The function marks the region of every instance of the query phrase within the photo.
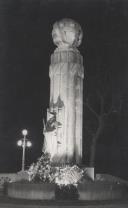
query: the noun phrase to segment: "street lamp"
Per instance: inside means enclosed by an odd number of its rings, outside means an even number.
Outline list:
[[[31,147],[32,145],[31,141],[29,141],[26,137],[28,133],[29,132],[25,129],[23,130],[22,131],[23,138],[20,140],[18,140],[17,145],[22,147],[22,171],[25,171],[25,151],[26,147]]]

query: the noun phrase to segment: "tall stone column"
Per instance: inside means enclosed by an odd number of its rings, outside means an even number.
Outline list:
[[[46,151],[50,153],[51,155],[52,162],[61,164],[70,163],[68,164],[75,163],[80,164],[82,159],[82,138],[83,116],[83,82],[84,74],[83,63],[83,59],[80,53],[77,49],[81,42],[82,38],[82,31],[80,25],[74,21],[70,19],[64,19],[53,24],[53,29],[52,33],[53,41],[57,46],[54,52],[51,56],[51,61],[49,73],[50,79],[50,104],[47,116],[47,123],[51,127],[51,131],[46,128],[45,139],[45,145]]]

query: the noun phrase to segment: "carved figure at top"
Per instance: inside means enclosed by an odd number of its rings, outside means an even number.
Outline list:
[[[57,22],[53,25],[52,36],[54,44],[59,48],[63,49],[70,48],[74,48],[78,47],[81,43],[83,35],[83,33],[81,27],[78,23],[71,19],[63,19]]]

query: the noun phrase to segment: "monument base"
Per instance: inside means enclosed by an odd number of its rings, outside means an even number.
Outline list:
[[[77,191],[78,189],[79,196],[79,200],[87,200],[91,201],[96,200],[106,200],[123,199],[127,194],[128,196],[128,188],[125,186],[121,184],[118,184],[107,182],[93,181],[95,182],[87,182],[78,184]]]
[[[85,200],[89,201],[116,200],[114,199],[119,200],[126,199],[128,196],[128,186],[124,184],[106,181],[95,181],[97,180],[91,181],[84,180],[77,184],[79,185],[77,186],[70,185],[66,186],[59,186],[55,184],[49,183],[38,183],[26,182],[20,181],[22,182],[17,182],[9,183],[7,187],[7,196],[11,197],[12,198],[22,199],[37,200],[47,200],[52,201],[50,200],[60,201],[64,200],[65,201],[85,201]]]
[[[24,199],[39,200],[51,200],[55,199],[55,184],[47,183],[37,183],[27,182],[23,181],[25,182],[17,182],[9,183],[7,189],[7,195],[12,198]]]

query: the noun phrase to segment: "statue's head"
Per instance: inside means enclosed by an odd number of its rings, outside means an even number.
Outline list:
[[[78,23],[71,19],[62,19],[62,20],[55,22],[54,26],[53,24],[52,36],[54,44],[59,48],[64,48],[62,49],[70,48],[74,48],[78,47],[81,43],[83,34],[81,27]]]

